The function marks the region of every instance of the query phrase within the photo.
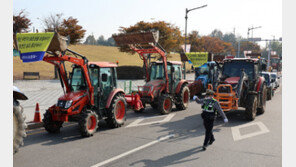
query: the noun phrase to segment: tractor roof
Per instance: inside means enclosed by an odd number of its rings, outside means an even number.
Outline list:
[[[168,64],[172,64],[181,65],[183,64],[179,61],[167,61]],[[156,61],[155,63],[160,64],[164,63],[161,61]]]
[[[92,65],[92,64],[100,67],[118,67],[118,65],[114,63],[110,62],[90,62],[87,64]]]
[[[258,62],[259,59],[257,58],[229,58],[231,59],[227,58],[222,61],[224,62],[239,61],[249,61]]]

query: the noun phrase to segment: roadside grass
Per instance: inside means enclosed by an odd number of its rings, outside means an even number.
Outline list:
[[[120,66],[142,66],[144,62],[140,59],[138,54],[134,54],[134,55],[126,53],[120,52],[117,47],[102,46],[88,45],[72,45],[68,48],[87,57],[89,61],[103,61],[114,62],[118,61]],[[23,78],[23,72],[39,72],[40,76],[40,79],[54,79],[54,66],[51,64],[42,61],[38,62],[28,63],[23,63],[19,57],[13,57],[13,79],[18,80]],[[168,56],[168,60],[180,61],[180,54],[171,54]],[[67,70],[70,70],[71,66],[71,63],[65,62]],[[186,62],[186,70],[189,70],[191,66]]]

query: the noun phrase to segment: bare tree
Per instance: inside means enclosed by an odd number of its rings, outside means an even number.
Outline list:
[[[45,33],[46,32],[59,31],[60,27],[61,27],[63,20],[62,18],[63,14],[64,13],[61,13],[57,14],[51,14],[50,16],[46,17],[41,20],[43,24],[44,28]]]

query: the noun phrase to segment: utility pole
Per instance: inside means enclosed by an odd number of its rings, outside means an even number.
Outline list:
[[[271,41],[269,41],[269,45],[268,58],[268,63],[267,68],[268,70],[270,66],[270,62],[271,50]]]
[[[187,27],[188,13],[191,11],[202,8],[207,7],[207,5],[204,5],[202,6],[190,9],[188,10],[186,7],[185,14],[185,39],[184,46],[185,44],[184,49],[185,57],[186,55],[186,47],[187,33]],[[184,70],[184,79],[186,79],[186,66],[185,62],[183,62]]]
[[[247,39],[249,39],[249,31],[252,30],[252,38],[253,40],[253,30],[255,29],[262,28],[262,26],[254,27],[253,28],[253,24],[252,27],[250,27],[248,28]],[[256,41],[252,40],[253,44],[254,42]],[[248,49],[248,46],[247,47]]]
[[[237,56],[239,59],[240,55],[240,39],[238,42],[238,47]]]

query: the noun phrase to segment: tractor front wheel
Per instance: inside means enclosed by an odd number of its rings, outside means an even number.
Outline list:
[[[16,153],[18,151],[19,147],[23,145],[23,138],[26,137],[26,133],[25,130],[26,126],[25,121],[25,116],[23,114],[23,109],[16,100],[13,104],[13,153]]]
[[[43,125],[46,131],[50,133],[56,133],[60,132],[60,128],[62,127],[63,122],[61,121],[53,121],[52,119],[52,115],[49,110],[47,110],[44,115],[44,118],[42,119],[43,123]]]
[[[98,117],[96,113],[90,110],[86,110],[85,112],[82,112],[80,117],[79,124],[79,129],[82,137],[88,137],[93,136],[93,135],[96,131],[98,127]]]
[[[170,96],[166,95],[162,95],[159,100],[158,109],[161,113],[162,114],[169,114],[171,112],[172,108],[172,100]]]
[[[251,121],[255,119],[257,107],[257,95],[249,95],[247,105],[245,112],[245,113],[247,120],[250,120]]]
[[[176,104],[176,108],[179,110],[183,110],[187,109],[189,102],[190,92],[188,86],[184,85],[183,85],[180,92],[179,93],[177,97],[177,101],[178,100]]]
[[[119,127],[123,125],[126,119],[126,113],[127,103],[124,97],[119,95],[118,95],[114,97],[108,112],[108,115],[106,121],[109,127],[114,128],[115,128]]]

